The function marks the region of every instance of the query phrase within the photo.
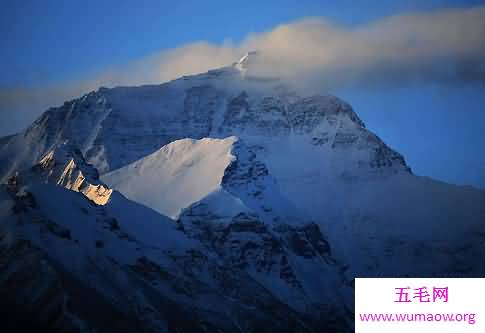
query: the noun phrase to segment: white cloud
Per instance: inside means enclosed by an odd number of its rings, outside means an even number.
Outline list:
[[[472,9],[458,10],[444,10],[430,13],[387,17],[367,25],[350,28],[334,25],[319,19],[306,19],[292,24],[280,26],[270,32],[253,37],[247,44],[262,51],[263,57],[260,70],[264,67],[271,74],[290,77],[317,77],[326,86],[353,84],[366,84],[382,80],[388,83],[416,78],[430,80],[457,79],[484,79],[483,66],[481,76],[469,74],[477,71],[485,58],[485,7],[477,7]]]
[[[270,31],[250,35],[238,45],[228,42],[221,45],[199,42],[160,52],[122,67],[109,69],[86,80],[74,80],[57,87],[0,91],[0,112],[10,113],[11,125],[7,128],[0,128],[0,133],[6,133],[11,129],[18,130],[20,124],[24,125],[43,109],[101,86],[134,85],[159,83],[184,75],[193,74],[231,64],[247,51],[258,49],[262,55],[254,66],[253,74],[277,76],[300,83],[305,82],[323,89],[333,89],[350,86],[363,86],[377,84],[400,84],[409,80],[457,80],[485,82],[484,60],[485,56],[485,6],[466,9],[452,9],[388,17],[363,25],[350,27],[337,25],[320,18],[307,18],[293,23],[281,25]]]

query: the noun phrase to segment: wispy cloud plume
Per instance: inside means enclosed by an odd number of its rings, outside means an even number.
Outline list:
[[[121,67],[110,69],[84,80],[74,80],[59,87],[32,89],[13,89],[0,91],[0,111],[12,119],[13,128],[18,129],[20,123],[28,121],[46,107],[102,86],[133,85],[160,83],[183,75],[194,74],[230,64],[247,51],[258,50],[262,53],[252,70],[254,75],[276,76],[299,83],[305,82],[320,89],[336,89],[349,86],[398,85],[412,80],[425,81],[460,81],[485,83],[485,6],[464,9],[452,9],[387,17],[364,25],[348,27],[332,23],[320,18],[308,18],[288,24],[281,25],[268,32],[252,34],[239,44],[225,43],[221,45],[199,42],[160,52]],[[0,128],[0,133],[5,132],[7,128]]]
[[[485,58],[485,7],[477,7],[472,9],[446,10],[429,13],[388,17],[364,26],[350,28],[334,25],[320,19],[306,19],[292,24],[280,26],[268,33],[252,37],[248,44],[257,48],[265,55],[258,70],[285,77],[312,77],[321,81],[324,86],[331,87],[338,85],[367,85],[376,83],[399,84],[411,79],[426,80],[469,80],[485,82],[485,72],[483,66]]]

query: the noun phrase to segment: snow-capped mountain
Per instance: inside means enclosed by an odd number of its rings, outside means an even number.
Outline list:
[[[395,169],[406,169],[403,158],[389,148],[378,138],[367,130],[348,104],[332,96],[299,96],[277,80],[262,80],[244,77],[236,65],[231,67],[214,70],[204,74],[181,78],[158,86],[122,87],[111,89],[101,88],[78,99],[64,103],[61,107],[49,109],[27,129],[21,134],[2,140],[2,177],[11,171],[35,163],[53,147],[67,141],[81,151],[88,162],[94,165],[101,174],[115,170],[150,154],[167,144],[178,139],[191,138],[198,139],[206,137],[223,138],[234,135],[246,140],[251,144],[278,140],[291,144],[300,141],[313,147],[329,147],[336,151],[331,160],[338,172],[342,174],[341,163],[348,164],[346,168],[362,166],[372,168],[391,167]],[[352,148],[352,154],[337,154],[346,148]],[[347,163],[342,158],[353,160]]]
[[[485,257],[485,192],[469,187],[460,187],[413,175],[405,160],[368,129],[348,104],[334,96],[299,94],[278,79],[259,76],[251,64],[257,63],[258,52],[249,54],[231,66],[153,86],[104,88],[50,109],[23,132],[0,140],[0,177],[2,181],[0,211],[1,247],[5,265],[0,269],[0,286],[11,291],[6,299],[24,313],[37,312],[37,307],[61,309],[63,320],[54,321],[58,328],[159,332],[219,331],[224,332],[264,331],[281,332],[352,331],[354,276],[469,276],[484,275],[485,268],[476,259]],[[31,293],[21,292],[15,277],[28,275],[33,266],[50,274],[28,276]],[[80,295],[87,293],[100,305],[93,309]],[[126,318],[119,324],[104,322],[101,317]]]

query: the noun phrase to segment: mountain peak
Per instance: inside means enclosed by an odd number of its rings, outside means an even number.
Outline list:
[[[244,73],[245,73],[251,64],[252,63],[254,63],[255,59],[257,59],[261,54],[259,51],[256,50],[247,52],[243,57],[242,56],[238,62],[234,63],[234,67]]]
[[[85,331],[112,331],[120,327],[97,327],[100,318],[112,317],[118,322],[127,319],[126,331],[246,331],[351,332],[355,276],[482,276],[485,272],[483,265],[476,265],[476,257],[484,257],[485,192],[441,183],[412,174],[403,157],[366,128],[350,105],[336,97],[290,87],[285,80],[267,76],[274,66],[253,50],[231,66],[181,78],[157,86],[103,88],[48,110],[28,128],[17,135],[0,139],[0,184],[0,216],[0,258],[7,268],[0,267],[0,290],[21,290],[25,283],[14,283],[27,275],[28,290],[16,297],[21,308],[36,311],[40,295],[43,301],[48,286],[49,304],[38,308],[72,308]],[[57,284],[55,276],[29,273],[47,271],[47,266],[36,264],[44,260],[61,277],[70,277],[66,295],[50,291]],[[85,315],[85,296],[101,304],[94,317]],[[66,298],[74,300],[64,307]]]

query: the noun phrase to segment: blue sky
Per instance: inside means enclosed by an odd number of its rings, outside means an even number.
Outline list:
[[[270,31],[279,25],[286,24],[310,17],[320,17],[337,25],[350,28],[392,16],[418,12],[426,13],[445,8],[466,8],[484,4],[484,1],[440,1],[436,0],[380,1],[312,1],[298,0],[260,1],[121,1],[4,1],[0,13],[1,50],[0,55],[0,90],[6,91],[3,96],[13,89],[36,89],[61,86],[68,82],[87,79],[111,68],[117,68],[164,50],[175,48],[198,41],[220,44],[229,41],[237,44],[246,39],[249,34]],[[396,82],[367,87],[362,84],[337,87],[330,90],[349,101],[370,129],[403,154],[415,172],[450,182],[485,187],[485,140],[481,133],[485,123],[485,87],[481,82],[455,81],[429,82],[417,79],[410,82]],[[46,106],[34,99],[30,105],[24,101],[22,108],[15,109],[0,96],[0,110],[7,120],[0,128],[0,134],[8,134],[26,126]]]
[[[349,0],[331,1],[314,0],[228,1],[183,1],[117,1],[13,0],[3,0],[0,15],[0,30],[2,34],[2,41],[0,86],[35,84],[61,80],[101,69],[105,66],[123,63],[166,48],[171,48],[190,42],[201,40],[221,42],[227,39],[238,41],[244,38],[248,33],[269,30],[280,24],[287,23],[303,17],[321,16],[343,24],[359,24],[381,17],[415,11],[429,10],[444,7],[461,7],[484,3],[484,1],[400,0],[353,1]]]

